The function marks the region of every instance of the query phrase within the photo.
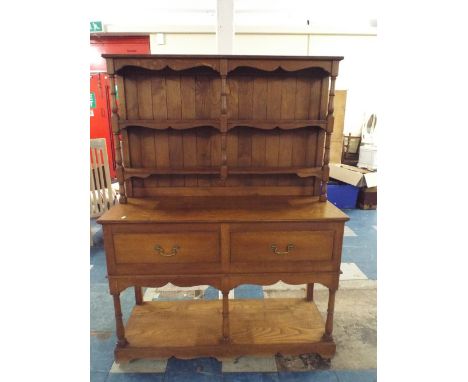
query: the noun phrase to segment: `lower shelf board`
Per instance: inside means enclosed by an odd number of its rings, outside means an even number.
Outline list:
[[[117,347],[115,355],[118,362],[139,358],[158,358],[174,356],[185,358],[199,356],[237,356],[251,354],[274,354],[279,353],[290,354],[316,352],[327,358],[335,354],[335,343],[322,340],[325,325],[321,315],[314,303],[299,299],[266,299],[264,300],[229,300],[229,311],[230,338],[227,342],[222,340],[222,300],[200,301],[148,302],[135,306],[126,326],[125,332],[128,343],[125,347]]]

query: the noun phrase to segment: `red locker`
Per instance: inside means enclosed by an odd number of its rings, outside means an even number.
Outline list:
[[[106,138],[110,172],[112,178],[116,178],[114,147],[110,118],[111,114],[109,96],[109,81],[106,72],[106,61],[100,56],[105,53],[114,54],[150,54],[150,49],[149,36],[92,36],[90,41],[91,57],[90,67],[91,71],[90,80],[90,138]]]

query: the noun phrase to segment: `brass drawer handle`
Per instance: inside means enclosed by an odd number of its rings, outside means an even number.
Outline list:
[[[158,252],[159,255],[167,257],[175,256],[180,248],[180,246],[176,245],[173,246],[171,252],[169,253],[165,253],[165,251],[162,247],[161,245],[157,244],[154,248],[154,250]]]
[[[283,251],[278,251],[277,245],[276,244],[272,244],[271,247],[272,250],[275,255],[285,255],[289,254],[290,251],[294,249],[294,245],[292,243],[288,243],[290,244],[287,244],[286,251],[282,252]]]

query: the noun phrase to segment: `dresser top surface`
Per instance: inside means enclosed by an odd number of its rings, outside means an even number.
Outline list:
[[[98,219],[98,223],[102,224],[131,223],[145,223],[168,222],[174,223],[191,222],[203,222],[207,223],[222,222],[272,222],[295,221],[346,221],[350,218],[330,202],[318,202],[315,198],[303,197],[180,197],[166,197],[157,199],[137,198],[129,198],[127,204],[117,204]]]
[[[280,59],[293,60],[313,60],[317,61],[323,60],[328,61],[332,60],[337,61],[343,60],[344,56],[288,56],[256,55],[206,55],[162,54],[155,55],[147,54],[136,54],[132,55],[124,54],[103,54],[102,57],[107,58],[125,58],[129,59],[136,58],[150,58],[159,59],[163,58],[172,59],[201,59],[205,58],[216,59],[244,59],[267,60],[276,60]]]

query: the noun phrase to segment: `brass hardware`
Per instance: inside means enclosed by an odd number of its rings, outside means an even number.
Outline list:
[[[278,251],[277,245],[276,244],[272,244],[271,247],[272,250],[275,255],[285,255],[289,254],[290,251],[294,249],[294,245],[292,243],[288,243],[286,249],[286,251],[282,252],[283,251]]]
[[[153,249],[159,253],[159,255],[167,257],[175,256],[180,248],[180,246],[176,245],[173,246],[171,252],[169,253],[165,253],[165,251],[162,247],[161,245],[157,244]]]

